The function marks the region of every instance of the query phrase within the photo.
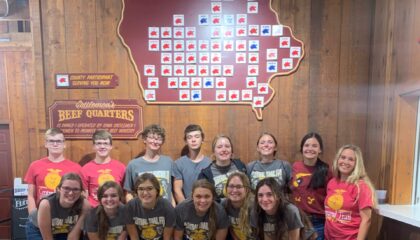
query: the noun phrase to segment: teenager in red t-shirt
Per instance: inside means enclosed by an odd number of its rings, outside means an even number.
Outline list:
[[[376,207],[377,203],[374,188],[365,170],[361,151],[359,147],[352,145],[346,145],[340,148],[333,163],[333,170],[334,178],[329,181],[327,188],[327,196],[325,202],[325,212],[326,216],[325,233],[326,239],[330,239],[353,240],[353,239],[362,240],[366,239],[371,221],[372,209]]]
[[[327,163],[323,162],[319,157],[323,150],[323,142],[321,136],[317,133],[312,132],[307,134],[301,139],[300,150],[302,154],[303,160],[295,162],[292,167],[292,175],[291,188],[294,202],[299,208],[305,212],[311,221],[318,235],[317,240],[324,240],[325,211],[324,208],[324,202],[326,195],[326,189],[328,181],[332,178],[332,174]]]
[[[64,158],[63,152],[66,146],[63,132],[57,128],[49,128],[45,134],[45,147],[48,151],[48,156],[35,161],[31,163],[23,180],[28,184],[28,212],[30,213],[36,209],[37,209],[39,202],[42,198],[54,193],[63,175],[67,173],[72,172],[79,174],[81,169],[80,165]]]
[[[93,143],[93,147],[96,153],[95,158],[82,167],[82,179],[85,190],[86,188],[88,199],[90,204],[94,207],[98,206],[99,202],[97,194],[99,186],[100,186],[107,181],[115,181],[122,187],[124,182],[125,170],[125,165],[117,160],[111,159],[110,153],[112,149],[112,135],[108,132],[104,130],[97,130],[93,135],[92,139]]]

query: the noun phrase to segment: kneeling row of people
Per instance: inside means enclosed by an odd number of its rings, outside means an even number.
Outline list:
[[[316,236],[315,232],[299,209],[287,200],[283,190],[274,178],[267,178],[260,181],[256,188],[255,200],[252,196],[250,184],[247,176],[240,172],[235,172],[229,176],[226,186],[227,197],[219,204],[216,200],[216,194],[214,185],[204,179],[198,180],[194,183],[191,197],[179,204],[174,208],[169,201],[161,197],[162,191],[158,180],[152,173],[144,173],[137,178],[134,191],[137,196],[125,205],[122,204],[123,191],[117,182],[109,181],[99,187],[98,196],[101,205],[91,209],[89,203],[81,194],[83,187],[80,177],[74,173],[69,173],[63,176],[56,192],[41,200],[38,210],[32,213],[26,226],[27,238],[32,240],[41,239],[79,239],[82,231],[86,232],[89,239],[126,239],[128,234],[131,240],[140,239],[213,239],[220,240],[229,238],[236,239],[281,239],[287,235],[286,239],[312,239]]]

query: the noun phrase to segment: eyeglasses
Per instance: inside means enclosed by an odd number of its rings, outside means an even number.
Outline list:
[[[144,191],[150,192],[154,190],[155,188],[153,186],[149,186],[147,187],[139,187],[138,186],[137,191],[142,192],[146,192]]]
[[[157,143],[162,143],[163,142],[163,138],[159,137],[147,136],[147,139],[151,141],[153,141]]]
[[[64,143],[64,140],[59,140],[47,139],[46,141],[47,143],[52,145],[55,144],[59,145],[60,144]]]
[[[111,146],[111,143],[109,142],[95,142],[94,145],[97,146],[103,146],[108,147],[106,146]]]
[[[229,185],[231,184],[227,185],[227,188],[230,189],[238,189],[239,190],[245,188],[245,186],[241,185]]]
[[[82,191],[81,190],[80,188],[72,188],[64,186],[65,187],[61,187],[61,191],[62,189],[64,193],[68,193],[72,192],[76,194]]]

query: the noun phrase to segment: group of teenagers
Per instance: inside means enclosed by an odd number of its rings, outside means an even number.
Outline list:
[[[276,158],[277,140],[271,133],[264,133],[258,138],[256,148],[260,158],[247,164],[234,158],[232,141],[228,136],[217,135],[212,142],[212,158],[204,156],[201,149],[205,136],[202,128],[195,124],[188,125],[184,132],[185,145],[182,156],[175,161],[161,153],[161,148],[165,141],[165,129],[153,123],[143,130],[141,137],[145,145],[145,151],[126,165],[111,158],[112,136],[108,131],[98,130],[92,136],[95,157],[83,166],[64,157],[65,139],[61,130],[57,128],[48,129],[45,134],[45,146],[48,150],[48,156],[31,163],[24,179],[28,186],[28,221],[26,225],[27,239],[119,239],[165,239],[223,240],[280,239],[296,240],[301,239],[366,239],[370,224],[372,212],[377,204],[374,188],[366,173],[360,148],[353,145],[345,145],[339,149],[331,166],[319,158],[324,150],[321,135],[311,132],[302,137],[300,148],[302,159],[291,163]]]

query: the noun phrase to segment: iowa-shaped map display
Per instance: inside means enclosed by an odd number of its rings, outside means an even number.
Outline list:
[[[274,98],[275,92],[269,83],[277,76],[290,74],[296,71],[304,55],[304,44],[294,36],[290,27],[281,24],[278,20],[277,13],[272,9],[270,0],[225,0],[221,1],[207,0],[123,0],[123,6],[118,32],[130,55],[133,65],[136,70],[140,87],[145,101],[150,104],[246,104],[251,106],[258,120],[262,120],[262,109]]]

